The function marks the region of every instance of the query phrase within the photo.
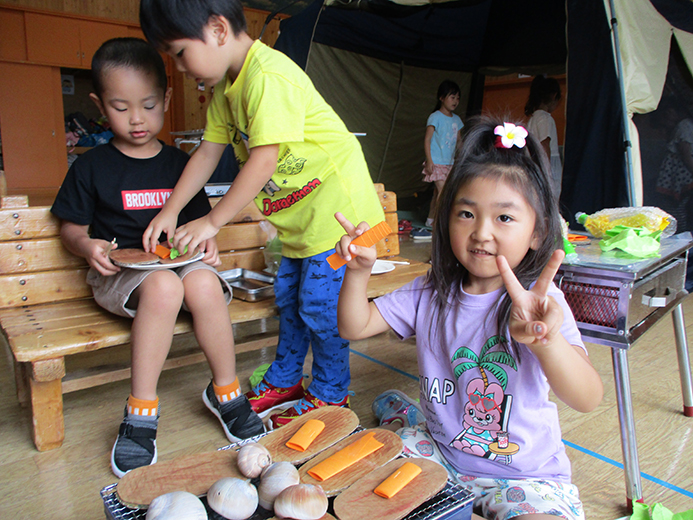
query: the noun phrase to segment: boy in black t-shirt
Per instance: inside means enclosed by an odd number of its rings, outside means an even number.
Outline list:
[[[157,140],[156,135],[161,131],[170,96],[163,61],[155,49],[142,40],[131,38],[118,38],[105,42],[94,56],[92,63],[94,91],[90,96],[110,123],[114,136],[110,143],[93,148],[75,161],[69,170],[51,211],[62,220],[61,237],[66,249],[86,259],[91,268],[86,276],[98,304],[113,313],[133,318],[131,337],[132,355],[131,391],[117,438],[112,450],[111,467],[119,478],[132,469],[157,462],[156,431],[159,417],[157,383],[171,344],[175,322],[181,306],[192,313],[195,335],[208,360],[212,373],[212,380],[202,395],[205,405],[218,417],[229,440],[235,442],[264,432],[264,426],[241,391],[235,371],[235,356],[232,329],[227,307],[231,297],[231,289],[213,267],[221,264],[215,238],[206,241],[199,246],[204,253],[202,260],[172,269],[140,270],[116,267],[107,256],[113,238],[121,248],[141,248],[143,232],[171,193],[187,161],[187,154]],[[199,218],[211,210],[205,193],[201,190],[180,214],[180,224]]]

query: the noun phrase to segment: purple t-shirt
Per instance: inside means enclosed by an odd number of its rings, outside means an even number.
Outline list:
[[[499,336],[496,323],[496,310],[502,289],[487,294],[473,295],[462,292],[450,308],[445,324],[445,335],[441,336],[437,330],[433,292],[425,283],[425,277],[420,277],[409,284],[375,301],[380,313],[393,330],[404,339],[416,334],[420,389],[420,399],[429,430],[446,459],[462,474],[479,477],[502,478],[541,478],[570,482],[571,468],[562,440],[556,405],[548,399],[550,388],[539,362],[526,345],[519,345],[520,359],[501,350],[500,343],[510,340],[508,330]],[[561,291],[553,283],[548,291],[563,308],[565,318],[560,332],[570,344],[585,348],[576,323]],[[508,447],[499,446],[498,431],[508,432]]]

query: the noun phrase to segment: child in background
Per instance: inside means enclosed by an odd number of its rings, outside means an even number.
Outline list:
[[[365,220],[373,225],[385,219],[358,141],[316,90],[306,73],[285,55],[248,36],[240,0],[201,0],[194,3],[163,0],[142,0],[140,13],[141,25],[148,39],[171,56],[177,67],[199,82],[215,85],[215,94],[208,110],[204,140],[188,164],[171,197],[144,235],[152,249],[160,232],[166,232],[176,248],[194,247],[217,234],[218,230],[253,200],[276,229],[283,246],[282,257],[274,288],[281,319],[276,357],[261,382],[246,394],[256,412],[265,417],[280,405],[289,409],[269,416],[270,428],[276,428],[313,409],[327,405],[348,406],[349,366],[349,342],[339,337],[337,330],[337,301],[345,269],[334,271],[326,261],[343,230],[331,215],[337,210],[358,221]],[[208,180],[228,143],[232,143],[241,169],[229,190],[207,216],[177,228],[176,217],[184,205]],[[310,345],[313,352],[312,380],[305,393],[302,385],[303,365]]]
[[[561,91],[559,83],[555,78],[540,76],[535,77],[531,83],[529,97],[525,109],[525,115],[530,116],[527,129],[542,146],[551,163],[551,174],[553,191],[557,199],[560,195],[562,184],[562,163],[559,149],[556,124],[551,114],[557,107],[561,98]]]
[[[603,394],[601,379],[590,363],[574,319],[561,292],[552,281],[563,257],[559,215],[541,146],[522,128],[487,117],[469,121],[452,170],[442,192],[434,225],[432,270],[425,276],[369,304],[365,289],[375,257],[374,250],[355,246],[350,241],[368,228],[362,223],[355,227],[341,215],[336,216],[347,232],[335,248],[348,263],[338,307],[339,329],[344,338],[361,339],[392,329],[403,339],[416,334],[421,406],[399,392],[385,392],[372,405],[383,424],[400,422],[405,427],[398,431],[411,454],[434,458],[447,467],[451,477],[474,492],[476,512],[493,520],[529,515],[536,519],[553,515],[571,519],[585,518],[577,489],[571,482],[570,463],[563,446],[556,405],[549,400],[550,391],[575,410],[587,412],[598,406]]]
[[[452,167],[457,140],[463,126],[462,120],[454,112],[460,102],[460,87],[454,82],[450,80],[444,80],[438,87],[436,107],[428,118],[424,142],[425,160],[423,173],[425,182],[434,182],[434,192],[431,200],[429,213],[426,223],[427,228],[432,226],[436,202],[446,179]],[[416,240],[430,240],[432,235],[431,230],[424,228],[412,230],[410,236]]]
[[[263,425],[242,393],[236,376],[233,336],[227,306],[231,298],[231,289],[213,267],[221,264],[214,237],[199,244],[205,254],[202,260],[174,269],[152,270],[120,269],[108,257],[114,236],[121,248],[141,248],[143,232],[160,209],[166,196],[171,193],[188,159],[188,155],[157,140],[170,99],[163,60],[155,49],[141,39],[119,38],[105,42],[95,54],[92,63],[93,92],[90,96],[104,116],[109,119],[114,136],[108,144],[101,145],[80,156],[70,168],[51,211],[62,220],[61,237],[66,249],[86,259],[90,266],[87,278],[98,304],[114,314],[133,318],[131,335],[132,357],[131,393],[111,456],[112,471],[119,477],[137,467],[152,464],[157,460],[156,436],[159,414],[157,383],[172,342],[174,326],[181,306],[192,313],[195,335],[209,362],[213,378],[203,395],[203,401],[220,420],[228,440],[236,441],[263,433]],[[202,216],[211,210],[205,191],[199,191],[181,213],[180,224]]]

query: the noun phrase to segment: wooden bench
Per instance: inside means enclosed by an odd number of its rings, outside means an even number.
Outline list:
[[[130,377],[128,350],[131,320],[112,315],[95,304],[86,281],[87,263],[63,248],[59,235],[59,221],[50,212],[50,207],[29,207],[27,196],[0,198],[0,325],[13,355],[18,401],[32,408],[33,437],[37,450],[44,451],[59,447],[64,439],[63,394]],[[252,203],[218,234],[218,241],[222,265],[219,270],[241,268],[261,270],[265,267],[263,249],[267,238],[259,222],[265,219]],[[277,320],[267,320],[278,315],[274,299],[252,302],[234,299],[228,307],[235,334],[238,327],[258,321],[263,326],[236,339],[236,353],[252,351],[276,344]],[[192,321],[189,314],[182,312],[176,322],[174,343],[179,339],[180,348],[173,349],[164,369],[202,362],[205,358],[192,338]],[[427,271],[429,265],[413,262],[407,266],[398,266],[393,272],[371,277],[368,290],[371,298],[390,292]],[[397,230],[396,198],[394,193],[384,191],[382,185],[375,185],[391,228]],[[399,254],[398,236],[394,233],[377,244],[379,258]],[[101,356],[92,367],[86,359],[95,355]],[[122,348],[96,352],[116,345]]]

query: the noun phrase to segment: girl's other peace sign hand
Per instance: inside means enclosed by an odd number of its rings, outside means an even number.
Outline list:
[[[562,250],[555,250],[535,284],[530,290],[524,289],[517,279],[503,256],[497,256],[497,264],[502,278],[508,293],[512,301],[509,326],[511,336],[517,341],[525,344],[534,350],[547,347],[560,332],[563,321],[563,309],[552,297],[547,294],[554,277],[561,264],[565,254]]]
[[[367,269],[369,273],[375,262],[377,254],[374,247],[368,248],[352,244],[351,242],[370,228],[366,222],[362,222],[355,227],[342,213],[336,212],[335,217],[347,234],[343,235],[340,240],[335,246],[336,251],[343,259],[347,261],[347,268],[352,269]]]

